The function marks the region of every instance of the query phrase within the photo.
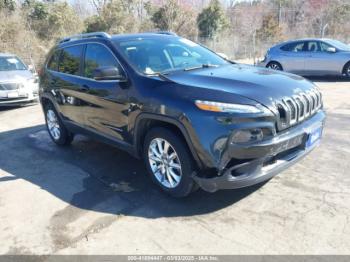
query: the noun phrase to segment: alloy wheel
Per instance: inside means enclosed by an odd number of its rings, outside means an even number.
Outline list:
[[[49,109],[46,114],[47,120],[47,126],[49,131],[51,135],[55,140],[59,140],[61,135],[61,132],[60,127],[56,113],[53,110]]]
[[[279,70],[280,72],[281,69],[279,65],[275,63],[272,63],[268,65],[268,68],[275,70]]]
[[[158,138],[154,138],[151,142],[148,149],[148,157],[152,172],[155,177],[164,187],[169,188],[174,188],[178,186],[181,180],[182,174],[182,170],[180,160],[174,148],[169,142],[164,139]]]

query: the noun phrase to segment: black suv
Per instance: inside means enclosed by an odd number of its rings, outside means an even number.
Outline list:
[[[165,191],[174,196],[183,197],[198,187],[211,192],[221,189],[230,189],[248,186],[267,180],[297,162],[319,144],[325,119],[321,94],[315,85],[299,76],[230,62],[204,47],[187,39],[165,32],[109,36],[105,33],[84,34],[63,39],[50,53],[41,74],[40,97],[49,133],[54,142],[59,145],[69,145],[77,133],[91,136],[125,150],[136,157],[144,159],[151,178]]]

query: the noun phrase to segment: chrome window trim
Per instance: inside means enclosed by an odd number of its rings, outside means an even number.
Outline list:
[[[82,76],[69,74],[53,70],[49,69],[47,66],[48,60],[45,65],[45,69],[50,72],[52,72],[64,75],[73,77],[77,77],[84,80],[88,80],[100,83],[106,82],[108,83],[112,82],[113,83],[120,83],[127,82],[128,80],[128,76],[123,66],[120,62],[119,60],[111,50],[106,44],[95,41],[87,41],[89,42],[78,43],[70,45],[68,45],[64,47],[59,47],[54,51],[62,50],[66,48],[72,47],[75,46],[91,44],[99,44],[107,48],[107,49],[112,55],[116,60],[118,64],[121,68],[126,78],[125,80],[95,80],[95,79]],[[84,55],[83,59],[85,59],[85,52]]]

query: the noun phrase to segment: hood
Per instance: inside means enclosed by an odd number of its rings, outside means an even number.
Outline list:
[[[32,73],[28,70],[14,70],[12,71],[0,71],[0,83],[5,82],[21,82],[25,81],[34,77]]]
[[[251,99],[270,108],[274,107],[275,102],[287,97],[291,97],[305,91],[315,88],[315,85],[309,81],[299,76],[287,73],[246,65],[235,64],[217,67],[201,69],[183,72],[184,71],[178,71],[167,75],[167,78],[175,82],[183,85],[192,86],[214,90],[218,90],[231,93]]]

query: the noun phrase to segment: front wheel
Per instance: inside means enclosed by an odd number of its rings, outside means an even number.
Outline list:
[[[191,176],[194,171],[194,162],[185,142],[176,134],[164,128],[153,128],[146,136],[144,144],[143,156],[149,173],[153,181],[164,191],[174,197],[184,197],[190,194],[195,187],[195,183]]]
[[[281,65],[277,62],[270,62],[266,67],[270,69],[276,70],[279,71],[283,71],[283,69]]]

